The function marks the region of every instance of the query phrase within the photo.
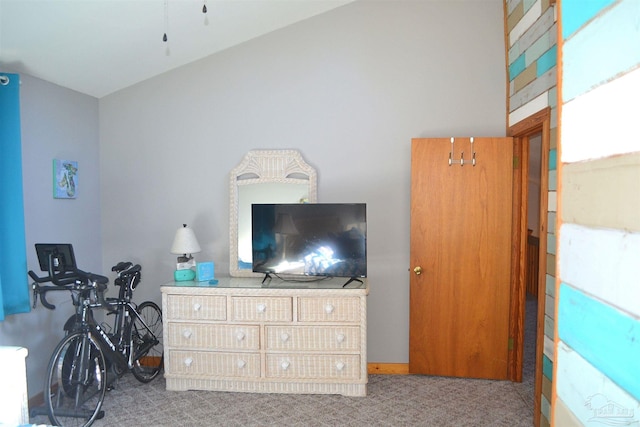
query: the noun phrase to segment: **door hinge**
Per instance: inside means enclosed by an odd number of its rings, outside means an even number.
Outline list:
[[[513,350],[514,346],[514,340],[513,338],[509,338],[508,341],[508,350]]]
[[[513,159],[513,169],[519,169],[519,158],[518,156],[514,156]]]

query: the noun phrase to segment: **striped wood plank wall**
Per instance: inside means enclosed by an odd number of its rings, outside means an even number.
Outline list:
[[[640,425],[640,123],[637,105],[640,89],[640,3],[636,0],[589,0],[563,0],[561,4],[562,38],[562,99],[560,129],[560,180],[558,262],[559,276],[558,284],[556,356],[553,395],[553,424],[562,426],[601,425]]]
[[[551,108],[551,124],[548,183],[549,187],[548,202],[547,258],[546,263],[547,269],[538,273],[545,274],[546,282],[544,336],[542,395],[537,397],[540,408],[540,426],[549,426],[554,352],[553,344],[554,336],[555,271],[555,234],[557,190],[556,158],[557,134],[557,20],[556,8],[550,0],[505,0],[509,89],[509,108],[508,123],[509,127],[547,107]]]

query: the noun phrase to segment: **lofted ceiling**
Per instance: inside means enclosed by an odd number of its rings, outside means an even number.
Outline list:
[[[159,74],[348,3],[354,0],[0,0],[0,72],[25,73],[76,91],[99,98]],[[168,41],[162,41],[166,32]],[[208,10],[203,14],[203,5]]]

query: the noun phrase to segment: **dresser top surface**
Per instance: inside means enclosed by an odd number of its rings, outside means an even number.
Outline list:
[[[263,283],[262,278],[242,278],[220,277],[217,284],[212,284],[208,281],[193,281],[169,282],[162,285],[161,290],[164,292],[171,292],[172,289],[181,288],[199,289],[240,290],[293,290],[303,292],[307,291],[332,290],[336,290],[345,291],[345,294],[354,292],[368,294],[369,286],[366,278],[362,278],[355,280],[349,282],[349,278],[329,278],[321,280],[313,280],[293,281],[283,280],[276,278],[268,279]]]

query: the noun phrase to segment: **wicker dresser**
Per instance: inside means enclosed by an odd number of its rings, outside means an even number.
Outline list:
[[[166,386],[168,390],[211,390],[245,392],[336,394],[355,396],[366,396],[367,372],[366,343],[366,298],[369,290],[368,283],[353,282],[343,288],[346,279],[333,279],[317,282],[291,284],[274,280],[266,286],[261,285],[261,280],[253,278],[222,278],[216,286],[205,282],[171,282],[161,287],[163,312]]]

